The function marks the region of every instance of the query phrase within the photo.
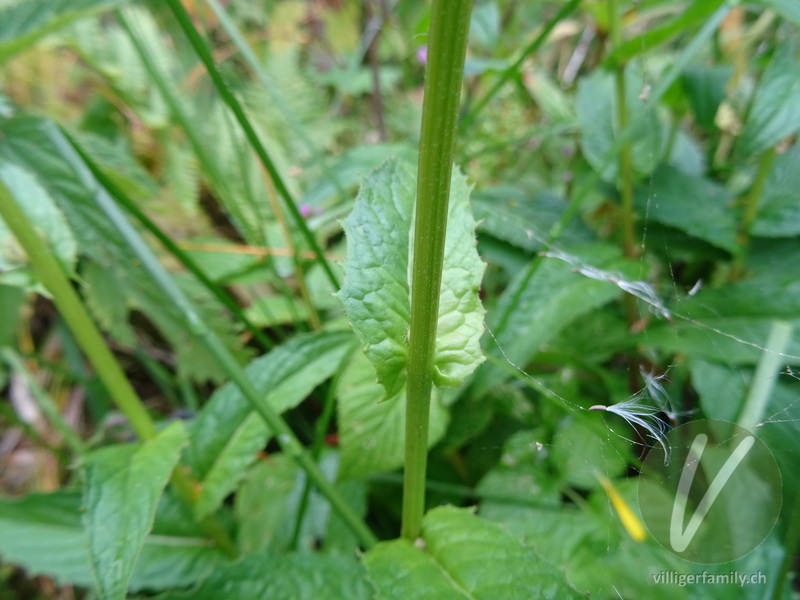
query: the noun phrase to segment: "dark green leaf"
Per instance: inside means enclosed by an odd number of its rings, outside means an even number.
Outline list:
[[[711,67],[697,66],[688,68],[682,73],[681,80],[688,99],[695,115],[696,123],[708,131],[715,130],[715,120],[718,109],[726,94],[726,86],[728,81],[733,73],[733,68],[727,65]]]
[[[85,459],[86,475],[85,518],[92,569],[101,600],[124,599],[132,575],[146,537],[152,528],[159,499],[173,469],[178,461],[181,449],[188,437],[182,422],[177,421],[150,441],[137,445],[110,446],[87,455]]]
[[[793,134],[800,129],[800,64],[797,59],[797,52],[787,44],[778,48],[770,64],[763,75],[748,113],[748,118],[739,141],[739,149],[745,156],[757,155],[772,147],[781,140]]]
[[[637,210],[642,217],[680,230],[690,235],[733,253],[740,249],[737,239],[737,222],[736,213],[731,209],[732,197],[723,187],[706,178],[689,175],[671,166],[660,166],[646,183],[637,190],[635,200]]]
[[[800,235],[800,204],[797,193],[800,188],[800,146],[795,146],[786,153],[777,157],[764,186],[757,218],[750,232],[756,235],[766,237],[788,237]]]

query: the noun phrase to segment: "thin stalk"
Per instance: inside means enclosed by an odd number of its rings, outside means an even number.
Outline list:
[[[790,322],[777,320],[772,323],[766,344],[766,351],[762,353],[747,397],[743,407],[737,424],[744,429],[753,430],[763,417],[769,399],[772,394],[783,359],[783,354],[791,338],[793,326]]]
[[[282,114],[289,125],[293,133],[301,141],[324,175],[333,185],[341,196],[345,195],[344,189],[334,171],[328,166],[303,126],[292,111],[280,90],[274,84],[262,67],[257,57],[244,37],[226,11],[217,0],[206,0],[225,31],[245,61],[255,74],[269,95],[271,100]]]
[[[622,144],[619,154],[619,166],[620,188],[622,203],[623,229],[623,243],[625,255],[629,258],[635,258],[638,254],[635,242],[633,222],[633,175],[631,139],[626,139]],[[624,64],[615,64],[614,71],[617,106],[617,119],[620,132],[628,127],[628,112]],[[612,51],[619,47],[622,41],[621,32],[621,23],[617,0],[608,0],[608,15],[612,47]]]
[[[456,130],[472,2],[468,0],[434,0],[431,12],[428,58],[425,80],[418,173],[411,298],[406,418],[406,441],[402,520],[402,535],[407,539],[416,539],[420,534],[425,502],[425,485],[430,401],[447,218]]]
[[[41,387],[27,368],[18,354],[9,348],[3,348],[0,353],[4,361],[23,378],[34,399],[49,423],[61,436],[64,443],[75,456],[82,456],[87,450],[87,446],[76,432],[68,424],[54,401]]]
[[[149,440],[155,437],[157,430],[148,412],[136,394],[118,362],[107,346],[104,340],[47,244],[38,236],[5,186],[0,181],[0,215],[24,250],[39,279],[52,296],[55,304],[81,348],[94,367],[98,377],[104,385],[120,411],[125,415],[138,437],[143,440]],[[235,556],[235,549],[222,525],[212,516],[200,523],[223,551]],[[193,484],[183,471],[177,469],[173,472],[172,481],[184,501],[191,504],[193,496]],[[64,139],[63,145],[71,148]]]
[[[487,93],[463,119],[459,127],[459,133],[464,134],[474,123],[477,116],[508,81],[517,74],[522,64],[528,57],[539,49],[556,26],[579,6],[581,0],[569,0],[559,11],[544,27],[537,37],[523,50],[518,58],[510,66],[500,73],[494,84]]]
[[[190,16],[179,0],[166,0],[166,2],[196,53],[205,66],[210,77],[220,96],[234,115],[260,161],[269,174],[277,190],[283,199],[298,228],[306,239],[312,250],[316,252],[316,257],[335,289],[339,288],[339,283],[331,267],[326,260],[319,244],[300,213],[295,202],[240,103],[227,84],[205,41],[194,26]]]
[[[329,502],[333,508],[350,527],[366,547],[371,547],[377,540],[367,526],[352,510],[323,473],[278,412],[255,389],[234,356],[217,335],[204,321],[189,298],[179,287],[116,205],[107,191],[99,185],[66,140],[57,129],[52,129],[51,138],[66,160],[75,170],[79,179],[91,192],[95,202],[138,258],[155,283],[182,314],[189,330],[207,349],[272,431],[285,454],[294,459]],[[192,492],[188,480],[177,490],[183,494]],[[176,469],[175,475],[183,474],[182,469]]]
[[[746,245],[748,241],[751,228],[757,217],[766,181],[771,171],[776,155],[774,147],[762,153],[759,162],[758,169],[755,180],[748,194],[745,199],[745,209],[739,229],[739,244]]]
[[[156,436],[156,428],[146,409],[136,394],[115,357],[108,348],[103,338],[49,247],[36,233],[26,217],[4,184],[0,183],[0,215],[26,253],[31,264],[39,279],[52,296],[53,301],[89,360],[117,406],[130,422],[132,428],[141,439],[147,440]]]
[[[142,211],[138,207],[128,195],[105,174],[71,136],[62,130],[62,132],[101,185],[148,231],[191,273],[224,305],[251,334],[264,351],[274,347],[272,341],[257,327],[247,318],[244,312],[238,304],[225,290],[206,275],[193,259],[176,244]]]

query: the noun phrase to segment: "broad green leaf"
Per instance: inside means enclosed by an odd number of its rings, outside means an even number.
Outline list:
[[[19,565],[31,575],[44,575],[52,577],[58,581],[86,587],[94,585],[86,540],[86,533],[82,523],[82,495],[74,492],[57,492],[50,494],[32,494],[16,500],[0,498],[0,555],[4,562]],[[183,513],[177,501],[165,496],[159,508],[152,534],[147,537],[130,583],[130,590],[152,589],[156,590],[191,585],[203,579],[226,559],[200,532],[197,525]]]
[[[241,551],[251,554],[257,554],[269,550],[282,553],[291,550],[307,480],[305,473],[291,458],[281,453],[259,462],[251,468],[236,495],[235,508],[239,530],[238,541]],[[321,546],[323,552],[336,552],[349,555],[358,547],[358,541],[319,492],[312,488],[306,501],[302,525],[298,533],[296,550],[309,551]],[[364,481],[346,481],[333,484],[357,514],[364,516],[366,508],[366,486]],[[338,467],[338,453],[329,449],[319,459],[319,466],[329,480],[335,481]]]
[[[748,118],[739,140],[739,149],[746,156],[759,154],[775,145],[781,140],[800,130],[800,66],[796,51],[789,45],[782,45],[776,52],[760,81],[751,107],[748,112]]]
[[[53,141],[54,124],[46,119],[27,117],[4,119],[0,118],[0,161],[7,161],[28,170],[53,199],[63,213],[77,241],[80,255],[89,259],[95,269],[104,269],[108,274],[104,277],[93,277],[92,281],[114,282],[116,293],[112,294],[106,289],[97,289],[85,283],[83,289],[90,307],[101,309],[97,317],[105,324],[114,323],[122,316],[128,320],[132,311],[141,312],[149,319],[164,339],[176,350],[179,374],[201,380],[222,378],[222,369],[201,341],[190,331],[182,314],[155,285],[132,251],[93,200],[94,191],[85,187]],[[236,355],[245,356],[232,323],[209,292],[192,277],[176,275],[179,284],[195,303],[205,323],[214,330]],[[129,329],[121,325],[111,325],[111,334],[124,332],[122,341],[130,341]],[[103,303],[109,296],[126,299],[111,308]]]
[[[74,276],[74,266],[77,254],[77,246],[73,235],[62,213],[48,193],[37,181],[30,172],[11,163],[0,162],[0,180],[5,186],[19,205],[26,217],[45,238],[54,255],[69,274]],[[0,279],[7,280],[8,271],[26,268],[28,261],[26,255],[2,220],[0,220],[0,275]],[[31,281],[35,281],[35,276],[30,274]]]
[[[486,341],[494,356],[521,366],[532,357],[564,328],[581,316],[610,301],[620,293],[619,288],[608,282],[591,279],[574,272],[574,267],[563,261],[553,258],[536,259],[511,282],[501,298],[497,310],[489,314],[488,328],[495,339]],[[618,249],[603,245],[592,245],[570,249],[574,255],[594,267],[614,272],[629,269],[634,265],[623,260]],[[507,378],[505,372],[495,365],[487,364],[476,373],[473,390],[480,395],[496,384],[496,378]]]
[[[0,62],[4,62],[13,55],[29,47],[39,38],[77,19],[121,5],[126,0],[5,0],[0,6]]]
[[[618,160],[606,161],[619,133],[616,96],[613,73],[597,70],[579,81],[577,96],[578,119],[581,131],[581,145],[584,155],[593,168],[600,172],[604,181],[615,182],[618,176]],[[633,167],[636,175],[643,176],[652,173],[661,158],[666,142],[666,130],[653,106],[640,97],[647,79],[641,66],[636,63],[631,63],[625,67],[626,95],[626,104],[628,111],[628,127],[632,129],[631,142]]]
[[[365,346],[365,353],[374,366],[387,399],[396,396],[404,387],[408,347],[407,338],[410,321],[410,276],[411,272],[413,215],[416,192],[415,176],[411,167],[393,159],[374,172],[363,182],[353,212],[343,224],[347,239],[347,259],[345,263],[345,282],[339,294],[353,328]],[[475,224],[469,208],[469,188],[463,175],[455,171],[452,178],[433,377],[436,385],[457,386],[483,361],[479,341],[483,328],[483,312],[478,294],[484,267],[475,248]]]
[[[546,191],[531,197],[522,190],[509,186],[504,186],[475,192],[472,196],[472,204],[475,218],[479,220],[478,231],[484,232],[515,246],[530,251],[537,251],[542,249],[548,237],[549,229],[559,221],[567,205],[565,200],[551,192]],[[592,241],[592,235],[588,228],[576,220],[571,220],[558,240],[563,246]]]
[[[797,197],[797,191],[800,187],[800,146],[795,146],[784,154],[777,157],[765,183],[758,212],[757,218],[750,233],[764,237],[790,237],[800,235],[800,204]]]
[[[687,97],[694,113],[696,122],[707,131],[711,131],[716,127],[715,120],[719,106],[725,97],[727,83],[733,73],[733,67],[728,65],[714,67],[696,66],[685,69],[681,76],[681,81]]]
[[[431,511],[424,517],[421,541],[414,544],[404,539],[380,543],[367,553],[364,560],[371,579],[378,591],[378,598],[389,600],[415,600],[419,599],[444,600],[492,600],[501,598],[505,600],[556,599],[579,598],[578,593],[568,585],[555,566],[546,562],[499,525],[475,517],[470,510],[451,507],[442,507]]]
[[[406,395],[404,390],[388,401],[382,402],[384,390],[375,380],[375,372],[364,354],[356,352],[340,378],[337,390],[338,408],[339,439],[341,454],[340,478],[350,479],[376,472],[391,470],[403,465],[404,456]],[[430,422],[428,437],[429,447],[434,444],[444,435],[447,424],[447,413],[439,398],[441,391],[434,393],[431,403]]]
[[[177,421],[153,439],[142,444],[106,447],[89,454],[85,459],[86,476],[85,519],[92,570],[101,600],[124,599],[131,578],[146,537],[152,528],[159,499],[180,456],[181,449],[188,437],[182,422]]]
[[[598,414],[598,420],[593,422],[588,420],[569,420],[562,424],[553,440],[552,459],[557,472],[568,485],[584,489],[592,489],[600,487],[599,474],[611,479],[625,474],[626,460],[631,445],[628,436],[620,437],[625,430],[623,423],[613,423],[610,428],[601,422]]]
[[[689,175],[673,167],[662,165],[656,171],[636,192],[635,203],[637,211],[646,218],[675,228],[734,254],[741,248],[737,241],[737,216],[730,206],[733,199],[722,186],[706,178]]]
[[[236,563],[219,569],[200,586],[189,593],[179,592],[159,596],[160,600],[239,600],[320,600],[372,600],[374,592],[366,580],[364,568],[353,554],[347,557],[316,554],[299,554],[279,555],[272,552],[245,557]]]
[[[231,493],[250,465],[256,460],[257,452],[264,448],[271,435],[267,426],[234,384],[229,382],[217,390],[198,416],[191,429],[191,443],[187,455],[201,484],[201,490],[195,506],[196,516],[202,517],[216,510],[227,495]],[[355,340],[350,332],[325,332],[296,336],[282,346],[251,362],[245,370],[254,388],[263,395],[262,402],[281,412],[297,406],[321,383],[331,377],[353,346]]]

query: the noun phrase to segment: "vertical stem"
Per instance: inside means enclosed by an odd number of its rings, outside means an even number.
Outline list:
[[[447,217],[455,138],[472,1],[468,0],[434,0],[432,8],[425,82],[418,173],[411,297],[406,420],[406,442],[402,522],[402,536],[408,539],[416,539],[420,533],[425,500],[425,485],[430,401]]]
[[[629,139],[623,142],[619,152],[619,164],[620,192],[622,201],[623,221],[623,241],[625,255],[630,258],[635,258],[638,253],[635,242],[633,223],[633,176],[631,143]],[[628,114],[624,65],[615,64],[615,76],[618,128],[620,132],[624,131],[628,124]],[[619,12],[616,0],[608,0],[609,24],[613,51],[621,44],[621,25]]]

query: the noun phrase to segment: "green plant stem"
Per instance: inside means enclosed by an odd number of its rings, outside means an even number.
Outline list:
[[[339,283],[319,244],[300,213],[294,200],[241,105],[228,86],[205,41],[194,26],[190,16],[179,0],[165,0],[177,22],[205,67],[222,100],[231,110],[263,166],[269,174],[276,189],[283,199],[298,228],[306,239],[310,247],[316,253],[316,259],[322,267],[335,289],[339,288]]]
[[[113,201],[108,192],[99,185],[67,140],[57,129],[53,128],[49,133],[53,142],[70,165],[74,168],[79,179],[93,194],[94,201],[136,255],[155,283],[181,313],[186,321],[189,330],[205,346],[218,362],[221,368],[240,390],[245,398],[268,425],[284,452],[291,458],[295,460],[330,503],[333,508],[352,529],[366,547],[372,546],[377,540],[363,521],[358,517],[325,476],[280,415],[255,389],[233,355],[216,334],[203,320],[188,297],[179,287]],[[186,482],[176,488],[183,495],[192,493],[191,485]],[[182,469],[175,469],[176,476],[184,477]]]
[[[152,419],[136,394],[118,362],[109,349],[104,340],[47,244],[35,232],[5,186],[0,182],[0,215],[25,251],[41,282],[52,295],[55,304],[84,352],[94,367],[97,374],[117,406],[126,417],[140,439],[149,440],[155,437],[157,431]],[[200,523],[223,551],[233,555],[235,550],[226,531],[215,518],[210,517]],[[183,501],[191,504],[193,496],[193,483],[179,468],[173,472],[172,480]],[[70,147],[64,139],[63,144]]]
[[[622,204],[623,228],[623,244],[625,255],[629,258],[635,258],[638,254],[635,242],[633,222],[633,177],[631,141],[629,137],[623,141],[619,154],[619,169],[620,189]],[[616,90],[617,118],[619,130],[624,131],[628,125],[628,112],[624,64],[616,64],[614,70],[615,84]],[[621,45],[621,23],[617,0],[607,0],[610,32],[613,51]]]
[[[770,149],[762,153],[759,160],[758,170],[753,184],[748,194],[745,198],[745,209],[739,229],[739,243],[743,246],[747,245],[751,228],[757,217],[765,184],[773,166],[776,155],[775,147]]]
[[[765,346],[766,351],[762,353],[747,397],[743,407],[737,424],[744,429],[753,430],[761,420],[774,387],[783,359],[783,354],[791,338],[793,327],[791,323],[779,320],[773,322]]]
[[[556,26],[564,19],[577,9],[580,4],[580,0],[570,0],[567,4],[563,5],[556,15],[547,23],[537,37],[526,47],[522,51],[520,55],[512,64],[499,74],[494,84],[487,93],[462,120],[459,127],[459,132],[464,135],[474,123],[477,116],[508,81],[518,73],[521,66],[528,57],[539,49]]]
[[[239,320],[251,334],[256,341],[265,351],[274,347],[272,341],[257,327],[248,319],[239,305],[224,289],[208,277],[189,255],[179,247],[142,211],[138,207],[128,195],[124,192],[109,178],[77,143],[71,136],[62,130],[62,132],[101,185],[148,231],[190,272]]]
[[[261,66],[260,62],[244,37],[226,11],[217,0],[206,0],[222,26],[241,55],[260,81],[269,95],[271,100],[282,114],[293,132],[303,144],[322,172],[335,188],[340,195],[344,197],[345,191],[334,171],[328,166],[314,143],[289,106],[279,88],[277,88]]]
[[[129,421],[133,429],[141,439],[148,440],[156,436],[156,428],[150,416],[133,389],[118,362],[106,345],[104,340],[47,244],[38,235],[6,187],[0,182],[0,215],[25,251],[32,266],[43,285],[52,295],[53,301],[101,380],[116,404]]]
[[[418,175],[412,275],[406,418],[406,441],[402,520],[402,536],[408,539],[416,539],[420,533],[425,501],[425,483],[430,402],[448,207],[457,122],[472,2],[468,0],[434,0],[431,12],[427,66],[425,80]]]

